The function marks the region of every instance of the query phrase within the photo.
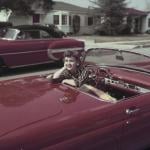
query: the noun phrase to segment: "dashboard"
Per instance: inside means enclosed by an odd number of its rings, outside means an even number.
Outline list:
[[[120,88],[125,89],[131,90],[131,91],[139,93],[145,93],[150,92],[150,89],[149,89],[139,86],[129,83],[126,82],[122,80],[117,79],[119,80],[114,79],[106,78],[104,80],[105,85],[109,85]]]

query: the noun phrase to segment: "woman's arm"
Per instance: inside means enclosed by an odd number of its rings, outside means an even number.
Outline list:
[[[74,80],[72,79],[64,79],[62,82],[62,83],[67,84],[73,86],[77,87],[75,86],[77,86]]]
[[[94,87],[90,85],[84,84],[83,86],[87,88],[87,89],[91,91],[95,94],[101,99],[108,101],[116,102],[116,99],[103,91]]]
[[[63,67],[57,71],[53,74],[48,75],[46,78],[49,79],[55,79],[59,78],[62,73],[65,69],[65,67]]]
[[[57,71],[53,74],[53,78],[56,79],[54,78],[59,78],[62,73],[62,72],[67,68],[63,67]]]

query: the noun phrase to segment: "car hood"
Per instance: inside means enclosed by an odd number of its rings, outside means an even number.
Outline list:
[[[41,120],[52,117],[61,113],[61,108],[59,104],[56,100],[60,96],[59,94],[55,94],[55,89],[50,86],[46,81],[41,78],[22,78],[24,79],[19,79],[2,82],[0,84],[0,92],[1,90],[0,99],[0,123],[1,121],[0,130],[0,135],[2,135],[6,133],[14,130],[23,126],[28,125]]]
[[[63,114],[63,110],[65,109],[65,105],[70,103],[71,109],[73,112],[92,108],[93,107],[98,107],[97,103],[101,104],[100,107],[105,107],[106,105],[110,105],[109,103],[103,102],[96,100],[91,101],[91,98],[87,95],[62,84],[58,85],[53,85],[48,82],[45,78],[39,77],[35,76],[37,77],[29,77],[12,80],[2,81],[0,83],[0,92],[1,90],[0,99],[0,136],[2,136],[21,128],[38,122],[43,120],[50,119]],[[65,115],[70,115],[70,111],[69,114],[65,113]],[[68,101],[64,101],[67,97]]]

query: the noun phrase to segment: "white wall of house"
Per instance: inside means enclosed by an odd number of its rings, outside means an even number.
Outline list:
[[[72,21],[74,15],[76,15],[80,16],[80,29],[79,34],[92,34],[93,32],[93,25],[88,26],[88,17],[86,13],[75,13],[67,11],[50,11],[52,12],[45,14],[47,15],[42,15],[40,16],[41,20],[40,24],[54,24],[54,15],[58,15],[59,17],[59,24],[57,24],[57,26],[58,28],[66,33],[68,33],[73,32]],[[65,25],[62,24],[62,15],[66,15],[67,17],[67,21]],[[71,24],[69,24],[69,17],[71,17]]]
[[[54,11],[53,14],[52,19],[54,15],[58,15],[59,17],[59,24],[57,24],[57,26],[58,28],[66,33],[72,32],[70,31],[71,29],[69,23],[69,16],[71,16],[70,12],[66,11]],[[66,22],[67,23],[63,25],[62,22],[62,16],[65,15],[67,17]],[[54,22],[53,21],[53,23],[54,23]]]
[[[12,12],[10,9],[5,10],[7,9],[4,9],[0,10],[0,21],[5,22],[7,22]]]
[[[92,16],[88,16],[88,14],[72,14],[72,18],[74,15],[79,15],[80,17],[80,29],[79,34],[92,34],[94,32],[94,28],[92,27],[95,25],[88,25],[88,17],[94,17]]]
[[[69,19],[69,15],[71,14],[67,11],[52,11],[46,14],[44,14],[40,16],[41,20],[40,19],[40,24],[45,24],[43,25],[48,24],[54,24],[54,15],[58,15],[59,17],[59,24],[57,24],[57,26],[58,28],[66,33],[70,32]],[[62,24],[62,15],[66,15],[67,17],[67,24],[63,25]]]
[[[141,28],[142,31],[140,32],[144,33],[147,29],[147,17],[143,17],[145,18],[142,18],[142,30]]]
[[[46,13],[48,14],[44,14],[40,15],[40,24],[44,24],[42,25],[49,24],[53,24],[53,14],[51,13]]]
[[[16,16],[12,15],[11,17],[10,15],[9,21],[13,23],[13,25],[21,25],[28,24],[32,24],[32,16]]]
[[[142,33],[144,33],[148,30],[150,30],[150,12],[144,19],[143,17],[142,26]]]

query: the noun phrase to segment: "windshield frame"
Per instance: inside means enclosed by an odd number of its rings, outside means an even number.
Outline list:
[[[84,57],[85,62],[93,63],[97,65],[108,66],[113,66],[123,68],[123,67],[131,69],[141,71],[145,72],[150,73],[146,68],[142,68],[142,65],[141,67],[137,65],[142,63],[147,64],[147,62],[150,67],[150,56],[144,54],[143,52],[141,53],[136,52],[136,49],[126,50],[113,49],[105,48],[91,48],[86,51],[85,58]],[[133,57],[129,58],[126,58],[129,56],[133,56],[135,57],[133,60]],[[95,56],[94,54],[95,52]],[[92,58],[93,56],[93,60]],[[137,60],[134,60],[135,59]]]
[[[21,32],[20,31],[19,29],[11,28],[7,28],[5,29],[1,29],[4,30],[3,36],[1,36],[1,39],[8,40],[16,40],[17,39],[17,35]],[[5,30],[6,30],[6,31],[5,32]]]

